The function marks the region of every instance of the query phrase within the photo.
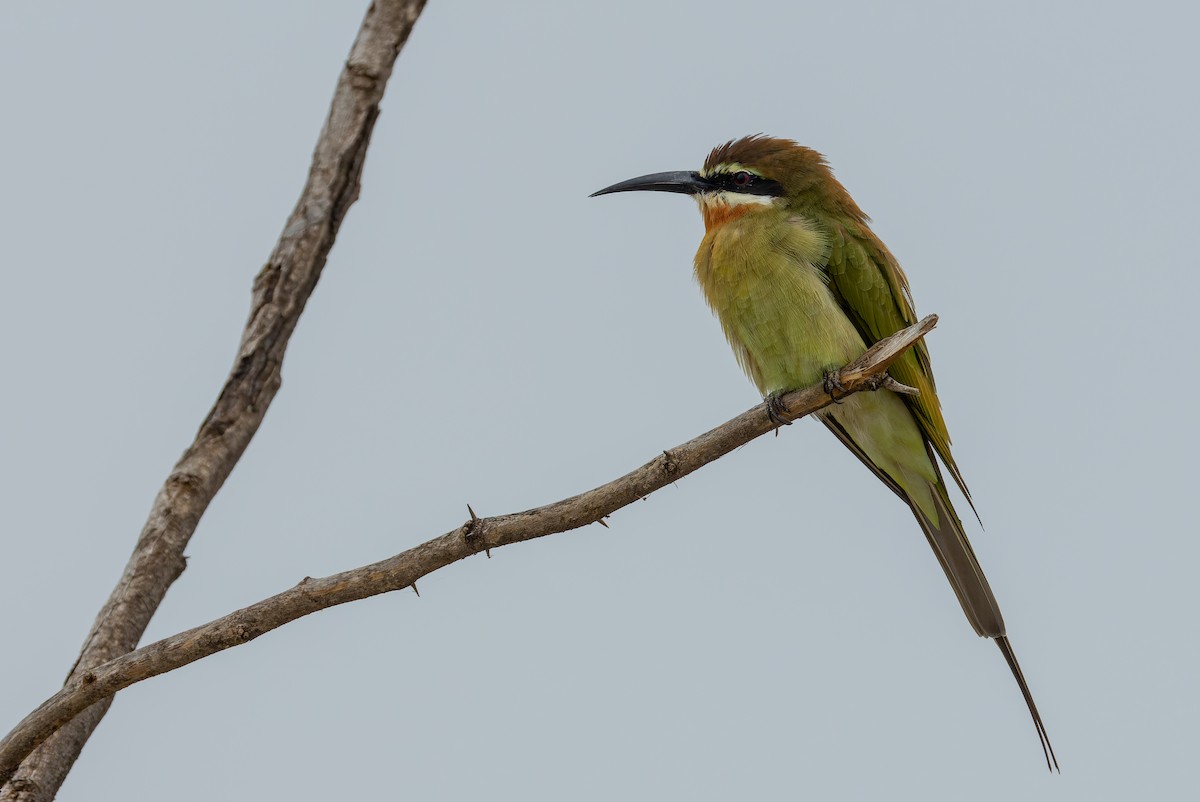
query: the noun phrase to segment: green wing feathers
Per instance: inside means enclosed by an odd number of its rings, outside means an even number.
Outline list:
[[[827,268],[832,288],[847,314],[869,345],[917,322],[906,276],[895,258],[866,225],[848,220],[831,228],[829,260]],[[970,493],[951,453],[951,441],[938,399],[927,346],[923,340],[895,361],[889,371],[896,380],[919,390],[920,396],[904,396],[923,433],[974,510]]]

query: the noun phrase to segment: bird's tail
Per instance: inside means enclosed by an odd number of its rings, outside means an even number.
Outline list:
[[[1035,725],[1042,746],[1048,769],[1055,771],[1059,771],[1057,760],[1050,742],[1044,725],[1015,655],[1011,644],[1007,636],[998,636],[995,640],[1019,685]]]
[[[899,478],[895,478],[882,468],[850,432],[863,430],[863,421],[854,419],[855,404],[883,404],[889,394],[879,393],[865,401],[862,394],[847,400],[846,406],[820,415],[822,421],[855,456],[912,509],[972,626],[979,635],[995,639],[1018,684],[1031,714],[1048,766],[1057,769],[1058,765],[1039,713],[1006,634],[1004,622],[998,605],[950,500],[933,452],[927,443],[924,455],[908,455],[907,464],[895,461],[896,452],[892,452],[894,470]],[[877,417],[881,417],[879,407],[869,408]],[[870,443],[870,438],[860,434],[860,440]],[[927,455],[928,462],[919,459]]]
[[[949,581],[968,619],[978,635],[991,638],[1003,637],[1006,633],[1004,621],[997,602],[979,564],[959,519],[950,503],[945,485],[938,476],[939,481],[928,486],[936,521],[907,494],[903,495],[914,513]]]
[[[934,521],[909,496],[905,496],[947,577],[968,619],[979,635],[995,639],[1021,691],[1034,723],[1049,769],[1057,771],[1058,765],[1044,725],[1006,633],[1001,612],[962,526],[950,503],[944,482],[939,479],[938,484],[929,486],[938,520]]]

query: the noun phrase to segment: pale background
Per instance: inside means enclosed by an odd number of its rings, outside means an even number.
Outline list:
[[[1197,14],[1192,4],[1044,3],[432,3],[399,59],[369,155],[363,186],[290,348],[281,395],[188,549],[189,567],[151,624],[148,641],[206,621],[298,582],[387,556],[461,524],[469,501],[482,515],[516,511],[593,487],[755,403],[689,275],[702,225],[691,202],[671,195],[586,198],[596,188],[646,172],[695,168],[718,142],[761,130],[822,149],[908,271],[920,312],[942,315],[930,344],[957,453],[988,529],[971,528],[1064,769],[1048,777],[1028,714],[996,648],[974,637],[911,515],[815,422],[757,442],[596,526],[476,557],[427,578],[421,588],[331,610],[122,693],[63,788],[61,800],[147,799],[924,799],[1023,800],[1182,799],[1194,793],[1198,703],[1195,624],[1197,376],[1191,312],[1197,297]],[[206,413],[230,365],[252,284],[291,208],[365,2],[18,3],[0,9],[2,342],[0,580],[3,638],[0,725],[5,730],[57,688],[124,563],[156,489]]]

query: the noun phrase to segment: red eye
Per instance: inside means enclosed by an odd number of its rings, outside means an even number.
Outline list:
[[[742,187],[749,185],[753,179],[753,176],[749,173],[745,171],[740,171],[733,174],[732,180],[735,186]]]

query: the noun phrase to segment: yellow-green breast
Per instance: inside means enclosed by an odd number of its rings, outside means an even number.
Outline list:
[[[814,225],[779,208],[758,207],[740,214],[720,216],[706,213],[706,222],[717,219],[708,229],[695,258],[695,273],[708,304],[717,316],[740,363],[763,395],[807,386],[820,380],[827,369],[839,367],[862,353],[866,347],[861,336],[840,307],[821,268],[828,256],[828,245]]]

